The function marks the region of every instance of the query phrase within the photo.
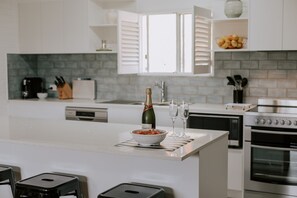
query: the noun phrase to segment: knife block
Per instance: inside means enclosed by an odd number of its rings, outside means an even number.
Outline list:
[[[72,99],[72,90],[69,84],[67,83],[66,83],[61,87],[57,87],[58,93],[59,100],[60,99]]]

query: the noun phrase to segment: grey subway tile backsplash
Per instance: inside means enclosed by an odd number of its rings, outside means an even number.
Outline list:
[[[268,59],[271,60],[286,60],[287,58],[287,53],[283,51],[279,52],[277,52],[271,51],[273,52],[268,52]]]
[[[232,53],[232,60],[250,60],[250,53],[248,52],[243,52],[239,53]]]
[[[268,92],[268,97],[279,98],[283,98],[284,95],[286,95],[286,89],[278,89],[280,88],[274,89],[270,89],[269,87]]]
[[[273,79],[286,79],[287,77],[287,71],[285,70],[269,70],[268,73],[268,78]]]
[[[224,60],[223,67],[225,69],[240,69],[240,63],[242,62],[235,60],[237,61],[227,60],[225,62]]]
[[[297,68],[297,61],[278,61],[277,65],[278,69],[294,70],[296,70]]]
[[[267,60],[268,58],[268,52],[249,52],[250,54],[250,60],[252,61],[256,60],[255,61],[263,60]]]
[[[297,61],[297,51],[290,51],[288,52],[287,53],[287,59],[289,60],[293,60]]]
[[[259,61],[259,69],[264,70],[276,70],[277,68],[277,61],[265,60],[263,61]]]
[[[215,69],[213,77],[186,76],[152,76],[130,75],[117,75],[117,54],[51,54],[29,55],[9,54],[7,58],[8,62],[9,99],[15,99],[20,98],[21,94],[20,88],[22,79],[27,76],[41,76],[45,81],[45,87],[49,87],[49,84],[53,84],[56,75],[60,75],[64,76],[65,80],[71,83],[73,79],[89,77],[96,80],[96,91],[97,99],[101,100],[118,99],[144,100],[145,96],[145,87],[153,87],[153,100],[160,101],[160,90],[154,86],[155,82],[162,80],[166,82],[168,99],[175,98],[184,99],[194,103],[207,103],[222,104],[232,102],[233,86],[227,86],[227,81],[226,76],[238,74],[248,78],[249,84],[244,89],[244,102],[249,103],[257,103],[257,99],[261,97],[266,97],[297,98],[297,51],[251,52],[228,52],[215,52]],[[56,93],[51,92],[50,97],[57,97]]]

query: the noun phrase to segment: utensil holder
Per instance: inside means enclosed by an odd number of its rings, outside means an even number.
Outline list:
[[[243,90],[233,90],[233,103],[243,103]]]
[[[58,87],[57,89],[58,91],[58,95],[59,99],[72,99],[72,90],[69,84],[67,83],[65,83],[62,87]]]

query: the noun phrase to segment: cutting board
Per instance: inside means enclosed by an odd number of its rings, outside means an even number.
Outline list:
[[[72,84],[73,86],[73,98],[76,99],[95,99],[95,80],[73,80]]]

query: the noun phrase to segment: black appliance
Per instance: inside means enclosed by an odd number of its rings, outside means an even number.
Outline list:
[[[42,78],[38,77],[25,77],[22,81],[22,98],[25,99],[33,98],[37,98],[37,94],[38,92],[42,92],[43,85],[43,81]]]
[[[243,130],[243,116],[241,115],[236,115],[214,114],[194,113],[190,113],[188,121],[188,128],[202,129],[215,130],[220,130],[229,131],[228,140],[228,147],[231,148],[238,148],[238,149],[242,148],[243,136],[242,138]]]

